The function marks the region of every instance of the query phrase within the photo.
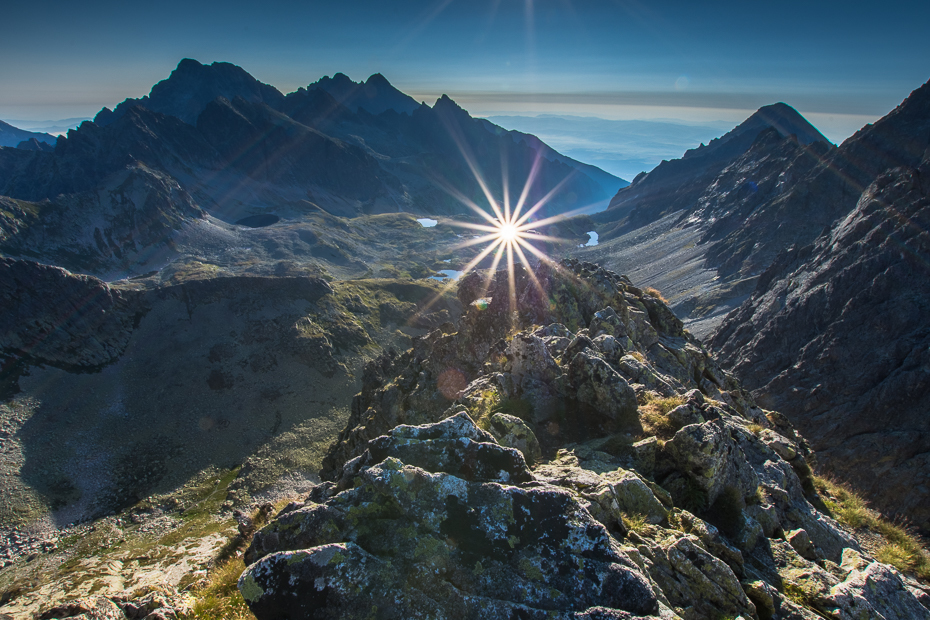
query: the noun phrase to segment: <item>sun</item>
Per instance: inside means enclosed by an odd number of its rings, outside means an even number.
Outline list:
[[[521,231],[512,223],[498,220],[496,224],[498,229],[497,236],[503,242],[507,244],[513,244],[521,235]]]
[[[537,214],[552,198],[558,194],[575,173],[569,174],[532,205],[527,204],[531,189],[539,173],[543,158],[537,153],[528,173],[516,203],[512,205],[507,182],[506,168],[502,165],[502,196],[497,199],[480,172],[464,140],[454,132],[450,132],[487,201],[488,209],[480,207],[476,202],[442,179],[434,179],[438,186],[479,216],[478,222],[449,221],[450,225],[470,230],[473,234],[453,247],[460,250],[478,245],[485,246],[460,271],[460,277],[480,268],[485,270],[482,297],[486,294],[501,262],[508,273],[510,307],[512,312],[517,309],[515,285],[517,263],[523,264],[526,275],[541,294],[546,294],[533,269],[534,263],[544,263],[557,272],[564,272],[563,268],[546,254],[544,243],[564,244],[570,240],[543,233],[550,226],[589,209],[590,205],[549,217],[539,218]],[[450,279],[445,285],[419,312],[426,312],[448,289],[457,285],[456,279]]]

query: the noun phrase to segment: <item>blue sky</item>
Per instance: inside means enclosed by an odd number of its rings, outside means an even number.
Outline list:
[[[475,115],[548,113],[598,116],[611,119],[652,118],[739,121],[761,105],[784,100],[807,116],[831,139],[840,140],[867,121],[881,117],[930,76],[930,39],[924,30],[930,21],[930,2],[845,3],[790,0],[778,3],[730,2],[642,2],[627,0],[485,0],[300,2],[201,2],[168,0],[156,3],[16,1],[4,9],[4,37],[0,38],[0,119],[53,119],[93,115],[100,107],[145,94],[155,82],[166,77],[181,58],[232,62],[285,92],[340,71],[359,81],[379,71],[400,88],[428,104],[446,92]]]

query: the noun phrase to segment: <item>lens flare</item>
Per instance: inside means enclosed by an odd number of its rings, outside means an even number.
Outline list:
[[[433,182],[441,189],[470,209],[480,218],[477,222],[447,221],[449,225],[467,229],[473,232],[452,248],[458,250],[476,246],[484,246],[465,266],[460,268],[461,278],[476,269],[486,269],[479,309],[488,309],[491,300],[487,295],[501,261],[508,272],[509,304],[512,313],[517,310],[516,287],[516,263],[521,263],[524,268],[523,273],[543,296],[547,295],[534,272],[535,265],[541,262],[553,270],[573,279],[573,275],[547,255],[547,250],[542,244],[571,244],[572,240],[554,236],[540,232],[557,223],[577,214],[588,212],[592,205],[586,205],[554,216],[535,219],[543,208],[556,197],[577,172],[572,171],[533,204],[530,199],[531,191],[538,178],[545,161],[540,153],[536,153],[515,204],[511,203],[507,158],[501,153],[501,187],[497,196],[479,169],[469,144],[459,127],[449,121],[445,125],[486,200],[487,208],[483,208],[450,183],[439,177],[434,177]],[[458,285],[457,280],[450,280],[417,314],[425,313],[450,289]]]

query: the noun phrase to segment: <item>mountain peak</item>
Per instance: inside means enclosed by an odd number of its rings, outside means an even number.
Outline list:
[[[415,110],[419,108],[419,104],[413,99],[397,89],[380,73],[376,73],[370,76],[366,82],[356,83],[342,73],[336,73],[332,78],[324,77],[317,82],[308,86],[308,90],[322,89],[330,94],[339,103],[355,113],[360,109],[375,115],[380,114],[388,110],[410,114]]]
[[[776,129],[784,136],[795,135],[800,143],[806,145],[816,142],[830,143],[825,137],[799,113],[792,107],[782,102],[764,106],[739,126],[750,126],[754,128],[756,124],[768,125]]]
[[[192,126],[208,103],[221,96],[231,100],[239,96],[248,100],[266,103],[274,107],[283,99],[283,95],[272,86],[260,82],[239,66],[223,61],[205,65],[193,59],[186,58],[181,60],[170,76],[154,85],[148,95],[139,99],[126,99],[111,112],[104,108],[95,119],[98,124],[107,125],[124,115],[128,109],[141,105],[151,110],[176,117]]]
[[[807,145],[817,142],[832,144],[794,108],[782,102],[762,107],[729,132],[705,145],[688,150],[681,159],[712,156],[722,160],[730,160],[746,151],[755,141],[759,134],[769,128],[773,128],[784,137],[794,135],[800,144]]]
[[[194,59],[188,58],[183,58],[179,63],[174,71],[181,72],[185,72],[189,71],[196,70],[203,67],[203,64]]]
[[[392,86],[388,80],[380,73],[376,73],[371,75],[365,83],[366,85],[387,86]]]
[[[462,110],[461,106],[460,106],[452,99],[446,94],[442,94],[437,100],[433,107],[436,109],[447,109]]]

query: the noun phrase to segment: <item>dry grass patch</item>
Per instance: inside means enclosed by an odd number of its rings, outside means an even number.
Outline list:
[[[659,290],[654,287],[647,287],[643,289],[645,293],[658,299],[664,303],[668,303],[667,299],[665,298]]]
[[[657,396],[648,392],[643,397],[644,403],[639,406],[638,413],[640,421],[647,436],[656,436],[663,439],[670,439],[680,428],[668,416],[669,412],[686,402],[684,397],[679,395],[668,397]]]
[[[218,554],[214,568],[210,571],[205,582],[194,590],[195,601],[191,613],[185,616],[182,620],[255,620],[255,616],[251,613],[237,586],[238,580],[245,568],[241,552],[248,546],[252,536],[243,537],[236,535],[227,542]],[[263,527],[289,503],[294,499],[289,497],[278,500],[270,511],[263,511],[257,507],[250,516],[257,529]]]
[[[863,499],[844,485],[824,477],[814,476],[814,486],[832,516],[842,523],[853,529],[864,529],[881,537],[883,543],[875,552],[875,557],[881,562],[889,564],[901,571],[914,574],[923,581],[930,581],[930,554],[918,538],[905,527],[892,523],[884,518],[877,512],[869,508]]]
[[[239,577],[245,569],[242,559],[238,557],[217,566],[209,575],[207,582],[202,588],[198,589],[195,595],[196,599],[190,614],[186,616],[184,620],[255,620],[255,616],[251,612],[238,590],[237,585]]]

